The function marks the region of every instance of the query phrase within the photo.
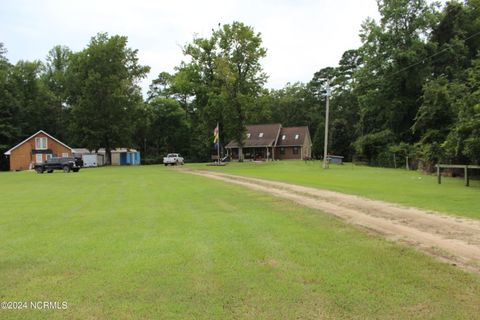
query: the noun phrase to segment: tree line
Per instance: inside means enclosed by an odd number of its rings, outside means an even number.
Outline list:
[[[149,67],[138,64],[138,51],[128,47],[127,37],[102,33],[95,35],[83,51],[73,52],[65,46],[56,46],[48,54],[45,61],[22,61],[12,64],[6,59],[6,49],[0,42],[0,152],[5,151],[41,128],[72,146],[93,149],[102,148],[131,147],[142,151],[143,163],[157,163],[166,152],[181,152],[190,161],[208,161],[213,151],[213,128],[220,123],[221,146],[232,140],[243,141],[245,124],[268,123],[281,123],[285,126],[308,125],[313,139],[313,155],[320,158],[323,152],[326,80],[332,86],[329,152],[373,165],[390,166],[419,165],[429,171],[436,162],[465,163],[480,163],[480,0],[450,1],[443,6],[423,0],[378,0],[379,20],[365,19],[360,31],[361,46],[344,52],[337,66],[324,68],[315,72],[308,83],[288,83],[283,89],[266,89],[268,76],[261,67],[261,60],[267,56],[260,33],[240,22],[217,26],[209,37],[196,37],[182,48],[184,57],[172,73],[162,72],[151,84],[147,95],[143,97],[138,83],[149,73]],[[1,167],[7,168],[6,158],[1,156]]]

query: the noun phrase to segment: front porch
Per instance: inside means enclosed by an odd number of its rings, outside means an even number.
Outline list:
[[[243,160],[248,161],[263,161],[274,160],[274,156],[273,147],[247,147],[243,148],[227,148],[228,155],[230,156],[231,160],[236,161],[240,160],[243,155]]]

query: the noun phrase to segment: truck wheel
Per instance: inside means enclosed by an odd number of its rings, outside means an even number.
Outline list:
[[[48,170],[47,172],[49,173],[53,173],[53,170]]]
[[[74,168],[76,169],[72,169],[74,173],[75,172],[77,172],[81,169],[77,168]]]
[[[70,167],[69,166],[65,166],[64,165],[63,170],[65,173],[69,173],[70,171]]]
[[[43,174],[44,172],[43,168],[39,167],[35,168],[35,171],[38,173]]]
[[[166,166],[168,166],[168,163],[163,164]]]

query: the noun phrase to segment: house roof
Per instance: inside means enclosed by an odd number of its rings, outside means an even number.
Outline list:
[[[246,136],[243,147],[269,147],[274,146],[276,142],[281,128],[281,124],[260,124],[256,125],[246,125]],[[226,148],[238,148],[240,144],[236,141],[232,141],[227,144]]]
[[[90,150],[86,148],[74,148],[72,152],[76,154],[95,154],[95,150]],[[116,153],[133,152],[137,152],[137,150],[136,149],[128,148],[117,148],[111,150],[111,153]],[[100,148],[97,152],[99,154],[105,154],[105,150],[104,148]]]
[[[57,139],[50,135],[44,131],[43,130],[39,130],[39,131],[32,135],[15,146],[4,153],[4,155],[10,155],[12,151],[23,144],[37,135],[41,133],[45,135],[55,141],[67,148],[71,150],[73,150],[73,149]]]
[[[73,148],[72,151],[74,154],[87,154],[94,153],[94,151],[90,151],[89,149],[83,148]]]
[[[278,139],[277,146],[281,147],[290,146],[300,146],[304,145],[305,140],[309,134],[308,131],[308,127],[304,126],[299,127],[288,127],[282,128]]]
[[[259,125],[246,125],[247,137],[244,142],[244,147],[267,147],[276,146],[280,147],[295,146],[303,146],[306,139],[310,137],[308,128],[307,126],[289,127],[282,128],[280,124],[263,124]],[[238,148],[239,144],[235,141],[232,141],[227,144],[226,148]],[[263,133],[263,137],[259,137],[259,133]],[[284,135],[286,139],[282,139]]]
[[[118,153],[133,152],[137,152],[137,150],[136,149],[128,148],[116,148],[111,150],[111,153]],[[98,151],[99,154],[105,154],[106,152],[104,148],[100,148]]]

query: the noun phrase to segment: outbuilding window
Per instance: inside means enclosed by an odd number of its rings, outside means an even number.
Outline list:
[[[47,138],[45,137],[37,137],[39,138],[35,138],[35,149],[39,150],[43,150],[47,149]]]
[[[293,147],[293,154],[297,155],[298,153],[299,155],[299,148],[297,147]]]
[[[247,138],[248,139],[249,139],[251,135],[252,134],[248,133],[246,134]]]
[[[286,135],[284,135],[286,134],[282,135],[282,140],[285,140],[286,139]]]
[[[263,137],[263,132],[259,133],[258,137],[261,138]]]
[[[295,136],[295,140],[298,140],[299,138],[299,134],[296,134]]]
[[[283,147],[280,148],[280,153],[281,155],[285,155],[285,148]]]

